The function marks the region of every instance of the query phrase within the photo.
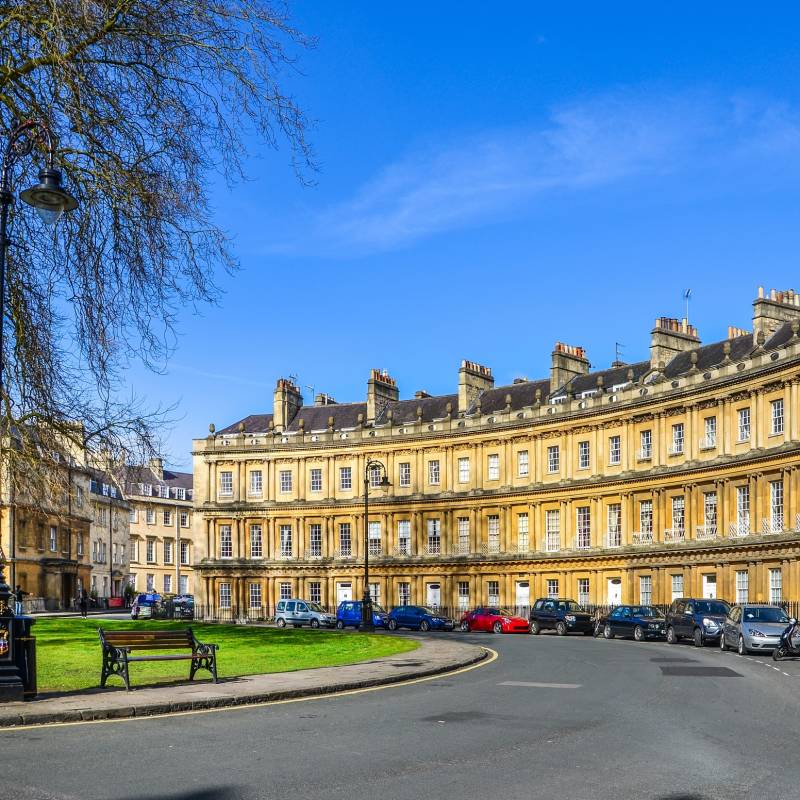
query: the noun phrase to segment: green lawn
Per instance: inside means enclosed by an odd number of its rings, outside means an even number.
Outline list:
[[[413,650],[418,646],[415,642],[399,637],[303,629],[284,629],[214,624],[192,624],[192,628],[199,641],[218,644],[218,674],[220,678],[262,673],[279,672],[347,664]],[[98,626],[108,629],[185,628],[187,623],[167,621],[118,621],[72,618],[45,618],[37,621],[32,629],[37,643],[38,692],[79,690],[98,686],[101,669],[101,648],[97,631]],[[189,679],[189,661],[134,663],[129,667],[132,687]],[[107,686],[123,686],[121,678],[111,677]],[[201,671],[195,680],[205,680],[208,673]]]

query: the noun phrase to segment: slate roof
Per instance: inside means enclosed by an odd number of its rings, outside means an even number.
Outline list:
[[[181,472],[165,469],[163,471],[163,480],[159,478],[149,465],[129,465],[124,469],[125,493],[138,494],[138,484],[148,484],[154,487],[164,485],[173,488],[184,488],[189,494],[193,487],[193,473]]]
[[[671,381],[692,370],[692,352],[697,354],[696,369],[702,372],[720,366],[725,359],[725,343],[731,343],[730,360],[736,362],[747,358],[754,349],[753,334],[741,336],[708,344],[679,354],[666,365],[663,375]],[[417,409],[422,408],[422,422],[432,422],[446,417],[449,402],[454,418],[458,413],[458,394],[449,394],[439,396],[391,401],[379,411],[376,425],[388,422],[388,411],[392,410],[392,422],[397,425],[417,422]],[[540,392],[540,400],[545,403],[550,397],[549,378],[516,382],[510,385],[493,387],[480,395],[482,414],[505,411],[507,394],[511,396],[511,410],[516,411],[535,404],[537,388]],[[304,420],[306,433],[328,430],[328,417],[334,417],[334,430],[357,427],[359,413],[366,419],[366,402],[302,407],[288,428],[289,432],[298,432],[300,419]],[[560,395],[567,389],[576,396],[586,392],[596,390],[598,377],[602,376],[604,390],[608,391],[614,386],[628,383],[631,370],[633,382],[640,382],[651,371],[649,361],[641,361],[591,372],[574,378],[553,394]],[[240,422],[244,423],[246,434],[267,433],[273,414],[254,414],[217,432],[221,434],[237,434]],[[786,322],[764,343],[764,350],[771,351],[785,346],[793,336],[790,322]]]

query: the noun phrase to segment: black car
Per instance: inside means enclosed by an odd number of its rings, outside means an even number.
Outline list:
[[[663,614],[657,609],[650,606],[632,605],[622,605],[615,608],[601,620],[600,625],[604,638],[610,639],[616,636],[631,637],[638,641],[643,641],[647,639],[663,639],[666,634],[666,620]]]
[[[666,615],[666,635],[668,643],[673,644],[684,638],[691,638],[694,642],[695,646],[700,647],[707,643],[718,643],[722,630],[723,623],[730,609],[729,603],[721,600],[697,598],[680,598],[673,601]]]
[[[583,609],[576,601],[568,599],[540,598],[535,601],[530,613],[530,629],[532,634],[537,634],[544,630],[553,629],[561,636],[571,632],[579,632],[589,636],[593,633],[594,627],[590,614]]]

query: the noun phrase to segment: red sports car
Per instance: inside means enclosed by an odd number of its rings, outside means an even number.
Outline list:
[[[480,607],[466,613],[461,617],[460,627],[462,631],[486,631],[496,633],[530,633],[529,622],[522,617],[514,615],[507,611],[496,607]]]

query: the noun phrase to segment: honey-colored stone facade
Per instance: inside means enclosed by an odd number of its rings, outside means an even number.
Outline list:
[[[370,488],[370,580],[381,604],[428,603],[456,609],[488,602],[527,607],[537,596],[556,595],[594,604],[621,602],[669,603],[674,597],[699,595],[755,601],[800,599],[800,297],[792,291],[759,297],[754,304],[754,333],[732,329],[730,339],[704,347],[689,323],[659,318],[651,335],[651,361],[591,373],[584,349],[556,344],[550,378],[495,388],[488,368],[464,361],[453,396],[400,401],[392,378],[376,370],[371,373],[366,404],[332,404],[326,396],[306,408],[291,381],[279,381],[273,414],[257,415],[193,443],[198,595],[202,604],[235,608],[242,616],[269,612],[281,595],[301,596],[333,606],[350,592],[355,599],[363,592],[364,512],[364,464],[375,458],[387,467],[391,488]]]

